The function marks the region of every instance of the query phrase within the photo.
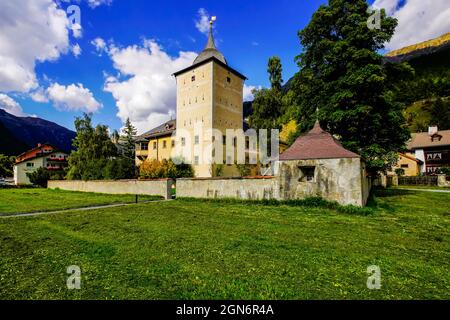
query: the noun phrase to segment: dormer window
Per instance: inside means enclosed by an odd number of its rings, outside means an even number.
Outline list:
[[[441,141],[442,137],[442,135],[436,134],[435,134],[431,136],[431,141],[433,142],[437,142]]]

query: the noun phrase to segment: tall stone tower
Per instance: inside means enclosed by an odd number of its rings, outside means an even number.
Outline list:
[[[207,146],[212,144],[224,146],[225,139],[226,129],[243,129],[243,88],[246,77],[229,66],[223,54],[218,51],[214,41],[212,23],[211,19],[209,36],[205,49],[200,53],[191,66],[174,73],[177,84],[177,148],[187,149],[192,148],[192,163],[197,177],[209,177],[214,176],[214,166],[208,163],[207,156],[216,157],[216,147],[208,150]],[[222,175],[227,176],[237,175],[235,165],[224,165]],[[219,139],[216,135],[211,135],[213,128],[221,131],[223,136]],[[224,162],[227,162],[225,150],[224,153]]]

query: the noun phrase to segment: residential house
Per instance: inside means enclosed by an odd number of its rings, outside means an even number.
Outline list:
[[[66,153],[57,149],[49,144],[38,144],[36,147],[23,153],[16,158],[16,162],[14,166],[14,183],[17,185],[26,185],[31,184],[27,174],[33,172],[39,168],[43,167],[52,172],[61,172],[67,165],[69,155]]]

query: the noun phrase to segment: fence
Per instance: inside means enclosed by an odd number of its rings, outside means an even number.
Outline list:
[[[412,177],[399,177],[398,179],[399,181],[399,185],[422,185],[437,186],[438,184],[438,176],[414,176]]]
[[[71,181],[67,180],[57,181],[48,181],[48,189],[54,189],[58,188],[64,190],[72,191],[91,192],[113,194],[124,194],[147,195],[155,195],[164,197],[166,199],[172,199],[172,187],[175,182],[170,179],[161,179],[159,180],[128,180],[106,181]]]

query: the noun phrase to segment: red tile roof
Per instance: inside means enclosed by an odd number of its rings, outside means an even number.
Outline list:
[[[344,148],[339,141],[335,139],[332,135],[322,129],[318,121],[317,121],[312,130],[306,134],[299,137],[290,148],[280,155],[280,160],[298,160],[321,159],[350,158],[359,158],[359,155]]]

